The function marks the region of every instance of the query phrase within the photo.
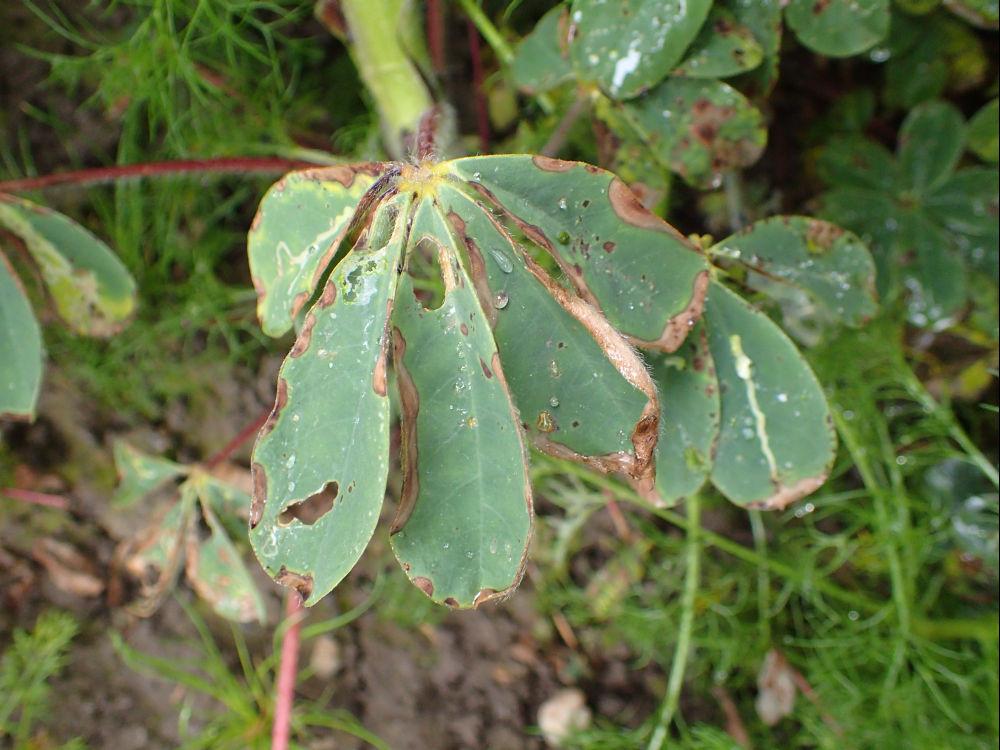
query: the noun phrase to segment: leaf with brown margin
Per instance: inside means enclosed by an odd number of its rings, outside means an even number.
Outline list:
[[[362,197],[384,170],[385,165],[362,163],[304,170],[290,173],[273,185],[262,199],[248,235],[248,255],[253,282],[258,296],[258,315],[264,332],[272,336],[280,336],[291,328],[293,319],[312,296],[324,272],[335,257]]]
[[[471,196],[500,211],[511,227],[551,254],[584,299],[601,311],[612,325],[640,346],[669,350],[676,349],[700,314],[707,277],[707,262],[702,253],[665,222],[647,211],[622,182],[609,172],[588,164],[520,155],[459,158],[444,165],[461,182],[457,184]]]
[[[780,509],[818,489],[825,481],[835,456],[836,442],[829,407],[812,370],[787,336],[767,317],[717,282],[712,283],[706,304],[705,323],[721,392],[721,428],[710,480],[733,503],[753,508]]]
[[[654,386],[641,360],[598,311],[554,282],[542,268],[518,245],[486,206],[451,186],[441,186],[436,196],[469,260],[470,274],[484,310],[492,311],[493,332],[514,401],[520,411],[522,425],[537,447],[551,454],[583,462],[602,471],[620,471],[638,478],[651,476],[658,407]],[[491,372],[485,360],[481,365],[485,373]]]
[[[391,537],[392,548],[409,578],[435,601],[457,607],[476,607],[511,590],[520,581],[532,526],[532,496],[520,427],[486,317],[444,215],[431,199],[424,199],[416,209],[411,228],[410,247],[425,241],[435,245],[446,292],[439,308],[430,311],[415,297],[409,276],[403,276],[392,316],[395,346],[394,362],[400,385],[403,421],[404,490]]]
[[[388,469],[389,405],[382,382],[388,343],[388,317],[396,291],[410,201],[409,195],[398,195],[381,203],[357,244],[335,268],[322,295],[306,316],[313,321],[305,327],[279,373],[279,394],[271,420],[262,431],[253,453],[254,495],[250,536],[255,552],[267,572],[280,581],[307,590],[307,604],[313,604],[335,586],[353,567],[373,533],[383,500]],[[331,509],[309,523],[286,511],[295,505],[320,502],[321,493],[333,491],[337,487]]]

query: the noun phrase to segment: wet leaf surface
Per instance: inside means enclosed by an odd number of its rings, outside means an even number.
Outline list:
[[[358,202],[375,180],[381,168],[373,163],[305,170],[291,173],[270,188],[262,200],[248,236],[248,254],[252,276],[258,296],[258,315],[264,332],[272,336],[280,336],[291,328],[293,319],[309,300],[324,271],[334,259]]]
[[[279,373],[277,399],[270,423],[263,429],[253,453],[254,493],[250,541],[265,570],[279,581],[297,587],[311,604],[332,589],[353,567],[373,533],[384,496],[388,467],[389,413],[385,368],[388,316],[395,293],[398,266],[402,257],[405,223],[395,219],[407,210],[409,197],[401,196],[380,206],[360,243],[336,266],[320,298],[306,316],[305,324]],[[337,495],[329,511],[309,524],[284,513],[292,506],[307,503],[325,490]]]
[[[789,338],[766,316],[715,281],[710,288],[705,313],[710,348],[720,386],[721,402],[721,425],[715,462],[711,475],[712,483],[734,504],[778,510],[816,490],[825,480],[835,455],[835,438],[827,401],[811,369]]]
[[[714,5],[701,31],[692,44],[685,57],[671,75],[693,78],[723,78],[755,69],[764,60],[764,51],[751,28],[741,23],[732,11],[721,5]]]
[[[683,57],[685,51],[697,35],[712,5],[708,0],[621,0],[617,2],[605,2],[601,0],[574,0],[571,9],[571,56],[580,79],[594,81],[613,99],[629,99],[651,88],[665,77]]]
[[[844,57],[854,55],[869,49],[883,39],[889,32],[890,5],[889,0],[791,0],[785,10],[786,22],[803,44],[815,51],[831,57]]]

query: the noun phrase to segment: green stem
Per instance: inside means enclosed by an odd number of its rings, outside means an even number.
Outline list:
[[[685,583],[683,592],[681,621],[666,693],[660,712],[659,720],[647,746],[647,750],[660,750],[666,738],[667,733],[677,711],[682,684],[689,656],[694,617],[695,601],[698,589],[700,576],[700,550],[701,546],[700,499],[696,492],[689,497],[686,502],[688,526],[687,534]]]
[[[493,50],[497,58],[505,68],[512,64],[515,54],[513,49],[493,23],[474,0],[457,0],[467,16],[477,28],[479,32]],[[551,99],[545,93],[535,96],[539,106],[545,114],[550,115],[555,111],[555,107]]]
[[[770,630],[770,577],[766,564],[759,564],[757,568],[757,590],[758,620],[761,644],[765,648],[769,645],[771,637]],[[754,543],[755,550],[762,560],[767,560],[767,546],[766,531],[762,517],[761,512],[757,510],[748,511]]]
[[[903,639],[909,638],[911,617],[906,581],[900,556],[895,541],[898,534],[890,520],[889,507],[890,499],[875,474],[866,452],[861,446],[858,436],[850,427],[839,409],[833,408],[833,415],[839,432],[866,487],[872,496],[878,522],[882,528],[887,542],[885,547],[889,565],[893,599],[897,614],[900,634]]]
[[[1000,488],[1000,476],[997,469],[984,455],[968,436],[956,420],[950,409],[945,408],[935,400],[911,370],[907,367],[905,371],[904,384],[907,390],[921,405],[927,411],[935,415],[946,427],[949,435],[962,449],[992,483],[995,487]]]

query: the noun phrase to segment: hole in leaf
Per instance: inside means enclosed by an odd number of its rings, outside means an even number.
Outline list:
[[[322,490],[301,501],[294,503],[281,512],[278,518],[278,524],[285,526],[289,525],[293,520],[297,520],[306,525],[312,525],[331,510],[339,493],[339,484],[335,480],[325,484]]]

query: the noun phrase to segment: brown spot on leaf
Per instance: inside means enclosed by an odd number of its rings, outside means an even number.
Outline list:
[[[806,233],[807,242],[812,245],[815,245],[825,251],[830,250],[836,240],[845,233],[843,229],[831,223],[819,220],[809,220]]]
[[[275,581],[281,585],[295,589],[303,599],[308,599],[312,592],[313,588],[313,578],[311,574],[301,574],[290,571],[283,565],[279,572],[275,577]]]
[[[692,130],[696,138],[707,147],[711,148],[718,133],[718,125],[708,122],[704,122],[692,125]]]
[[[469,330],[467,325],[464,322],[460,324],[460,331],[463,336],[468,336]]]
[[[655,231],[670,232],[671,228],[667,223],[649,211],[623,181],[615,177],[610,184],[608,192],[609,199],[615,212],[620,219],[634,226]]]
[[[269,434],[274,428],[281,412],[288,402],[288,391],[287,380],[279,376],[277,383],[277,387],[275,403],[273,408],[258,436],[258,440],[261,440]]]
[[[316,323],[316,317],[313,312],[307,315],[302,328],[289,353],[290,358],[298,358],[307,350],[311,342],[311,337],[313,329]]]
[[[830,4],[831,0],[816,0],[812,7],[812,13],[815,15],[819,15],[823,13]]]
[[[480,362],[482,370],[484,374],[487,379],[492,379],[493,375],[492,371],[490,369],[481,357]]]
[[[288,506],[279,514],[278,523],[284,526],[290,525],[294,519],[306,525],[312,525],[332,509],[339,494],[339,484],[335,480],[326,483],[321,490],[305,499],[293,503]]]
[[[428,577],[419,576],[412,579],[413,584],[422,591],[429,597],[433,597],[434,587],[432,582]]]
[[[251,529],[255,528],[259,523],[262,517],[267,494],[267,478],[263,465],[257,462],[253,462],[251,469],[251,473],[253,489],[249,520],[249,525]]]
[[[384,397],[387,395],[387,366],[389,339],[389,325],[392,303],[390,299],[386,304],[386,321],[380,341],[379,347],[380,349],[378,358],[373,373],[373,389],[377,395]]]
[[[498,592],[494,589],[490,588],[484,588],[478,592],[473,602],[473,608],[477,608],[481,605],[498,597],[503,595],[502,592]]]
[[[554,172],[566,172],[572,169],[577,163],[560,159],[540,155],[532,156],[533,163],[539,168],[545,171]]]
[[[400,399],[401,421],[401,452],[403,475],[402,489],[398,506],[390,528],[390,534],[395,534],[405,525],[413,510],[419,490],[419,483],[417,470],[418,450],[416,431],[419,408],[419,396],[413,380],[405,366],[406,342],[399,329],[393,327],[394,362]]]
[[[779,482],[775,482],[775,492],[765,500],[748,504],[747,508],[766,510],[781,510],[819,489],[826,481],[828,473],[824,472],[818,476],[801,479],[791,486],[785,486]]]
[[[474,241],[466,232],[466,224],[462,218],[454,212],[449,212],[448,218],[458,235],[462,237],[466,246],[470,265],[469,271],[478,300],[489,322],[491,328],[495,327],[497,320],[497,312],[492,301],[493,296],[488,283],[488,278],[482,254]]]
[[[459,602],[453,597],[447,597],[443,603],[449,607],[454,608],[459,608],[460,606]]]
[[[709,275],[707,270],[698,273],[694,279],[692,296],[687,307],[669,319],[660,337],[654,341],[643,341],[630,337],[634,344],[647,348],[670,352],[676,351],[684,341],[691,329],[701,316],[709,282]]]
[[[337,296],[337,288],[334,279],[331,277],[328,281],[317,303],[318,307],[322,308],[326,308],[333,304]]]
[[[614,242],[610,241],[603,242],[603,249],[608,253],[613,252],[616,246]]]

